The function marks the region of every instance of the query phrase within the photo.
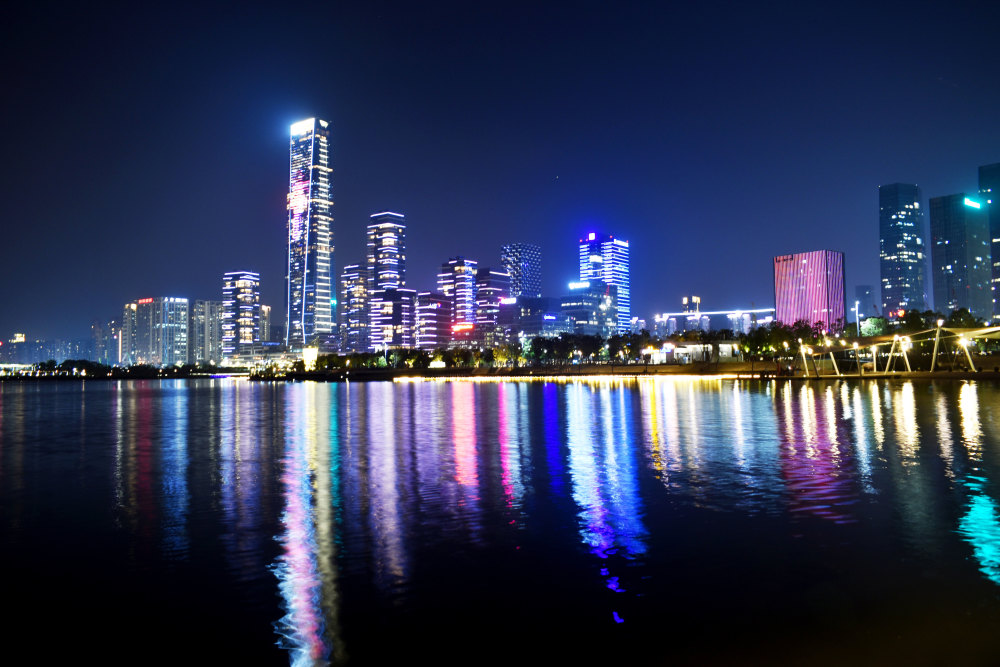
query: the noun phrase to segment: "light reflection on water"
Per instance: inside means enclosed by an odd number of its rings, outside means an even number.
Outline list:
[[[380,623],[432,632],[443,607],[471,619],[545,595],[545,604],[590,630],[655,626],[685,584],[723,574],[711,568],[751,568],[733,582],[753,581],[764,544],[797,557],[789,567],[847,568],[830,544],[866,564],[858,571],[908,571],[914,586],[929,585],[920,573],[932,570],[948,590],[975,591],[1000,605],[1000,508],[996,483],[1000,461],[999,388],[987,383],[870,382],[776,383],[714,379],[644,378],[630,381],[391,383],[353,384],[256,384],[239,381],[92,383],[83,388],[0,384],[0,536],[9,544],[30,544],[66,511],[60,503],[94,506],[86,531],[124,536],[120,566],[158,578],[192,570],[229,583],[235,600],[263,617],[292,665],[333,664],[379,655]],[[863,598],[873,584],[846,578],[835,585]],[[567,588],[553,600],[541,590],[557,575]],[[44,422],[58,415],[63,435],[47,437]],[[496,611],[493,622],[512,626],[518,618]],[[733,536],[703,533],[702,525],[720,525]],[[804,602],[789,583],[789,609]],[[770,612],[784,612],[781,600],[768,603]],[[711,619],[713,598],[698,613]]]

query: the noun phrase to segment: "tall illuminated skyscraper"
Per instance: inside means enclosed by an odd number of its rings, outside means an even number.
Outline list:
[[[235,355],[253,353],[260,344],[260,278],[258,273],[247,271],[225,272],[223,279],[223,293],[221,319],[221,344],[223,357],[231,357]]]
[[[845,314],[844,252],[820,250],[774,257],[775,320],[788,325],[803,321],[810,325],[821,322],[827,331],[835,331],[846,324]]]
[[[405,251],[406,231],[404,215],[392,212],[384,212],[371,215],[367,231],[367,264],[369,276],[369,292],[376,290],[397,289],[405,287]]]
[[[327,121],[311,118],[291,125],[288,209],[288,242],[285,343],[292,347],[314,344],[322,335],[331,333],[336,317],[335,295],[332,288],[333,262],[333,231],[330,153],[330,127]]]
[[[888,314],[904,310],[925,310],[925,256],[923,211],[920,206],[921,192],[919,186],[911,184],[895,183],[878,187],[879,201],[880,263],[882,310]]]
[[[935,309],[945,314],[964,307],[977,318],[985,320],[992,317],[993,309],[991,286],[992,270],[988,210],[979,198],[960,193],[930,199],[930,223],[932,247],[932,262]]]
[[[522,296],[537,297],[541,296],[541,250],[539,246],[526,243],[504,244],[501,249],[501,263],[504,269],[510,276],[510,296],[515,297]]]
[[[616,305],[618,316],[617,331],[612,333],[625,334],[629,332],[631,323],[630,296],[630,275],[629,242],[608,235],[600,236],[592,232],[579,242],[580,281],[601,281],[616,288]]]

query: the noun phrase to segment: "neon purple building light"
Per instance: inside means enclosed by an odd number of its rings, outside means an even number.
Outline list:
[[[790,325],[802,320],[811,325],[822,321],[827,331],[832,331],[839,319],[841,327],[845,320],[844,256],[842,252],[822,250],[774,257],[774,282],[776,311],[775,320]]]

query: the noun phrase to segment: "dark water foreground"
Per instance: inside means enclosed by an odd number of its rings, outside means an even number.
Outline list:
[[[0,531],[4,645],[46,665],[93,659],[100,664],[313,664],[338,663],[533,664],[548,662],[652,664],[998,664],[1000,656],[1000,388],[991,382],[840,382],[799,384],[688,378],[651,378],[628,381],[274,384],[233,380],[112,382],[79,384],[0,384]]]

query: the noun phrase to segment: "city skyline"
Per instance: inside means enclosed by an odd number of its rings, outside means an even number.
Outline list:
[[[614,8],[584,5],[571,14],[544,7],[512,9],[365,7],[317,11],[315,23],[300,33],[296,13],[273,8],[248,12],[236,26],[225,11],[207,9],[194,26],[185,17],[144,9],[125,16],[80,7],[53,17],[25,8],[8,22],[4,48],[14,102],[0,113],[13,132],[3,151],[6,200],[0,204],[8,252],[0,278],[0,336],[23,330],[32,338],[82,335],[94,320],[113,318],[134,294],[183,294],[194,300],[216,298],[216,277],[229,266],[259,267],[264,301],[281,323],[286,258],[272,250],[286,234],[287,125],[318,116],[332,123],[336,244],[348,262],[362,258],[366,217],[386,208],[406,213],[410,231],[408,269],[413,277],[432,275],[442,258],[461,254],[493,266],[503,243],[524,242],[539,245],[545,258],[542,293],[557,295],[576,272],[564,240],[601,228],[632,241],[634,315],[676,310],[679,296],[698,292],[710,309],[770,303],[775,230],[781,230],[781,252],[833,247],[847,254],[847,285],[878,284],[877,184],[920,183],[925,198],[977,190],[976,168],[999,160],[1000,132],[990,112],[1000,100],[988,62],[992,5],[916,9],[901,17],[884,8],[731,7],[724,12],[695,8]],[[915,40],[935,41],[934,53],[896,51],[879,28],[890,19]],[[166,232],[191,241],[183,262],[144,241]],[[75,174],[53,191],[39,178],[55,154],[60,169]],[[72,284],[64,309],[51,313],[50,296]],[[406,106],[375,103],[387,89],[407,99]],[[314,45],[315,57],[304,63],[297,55],[303,40]],[[113,260],[112,271],[91,271],[91,264]],[[410,287],[433,289],[419,278]],[[32,270],[43,258],[50,270]]]

